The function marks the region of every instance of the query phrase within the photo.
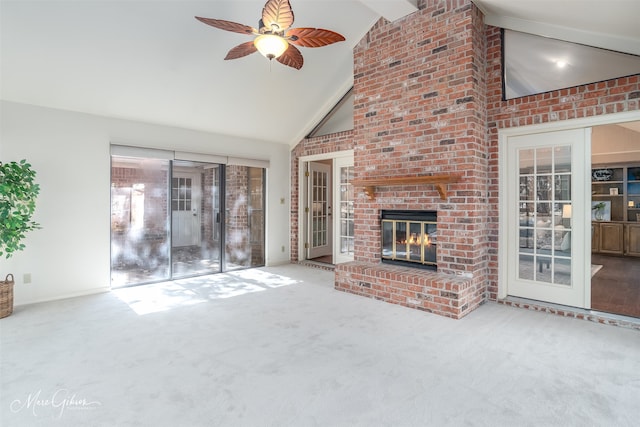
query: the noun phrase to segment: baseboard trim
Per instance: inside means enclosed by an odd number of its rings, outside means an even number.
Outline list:
[[[25,302],[16,303],[15,307],[27,306],[30,305],[67,299],[97,294],[110,292],[112,288],[108,287],[100,287],[78,292],[74,292],[66,294],[44,298],[37,299],[33,300],[29,300]]]

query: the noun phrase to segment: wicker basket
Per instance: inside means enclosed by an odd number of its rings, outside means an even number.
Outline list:
[[[6,317],[12,314],[13,310],[13,294],[14,278],[12,274],[8,274],[4,281],[0,281],[0,318]]]

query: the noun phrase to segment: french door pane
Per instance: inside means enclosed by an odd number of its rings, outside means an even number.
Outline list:
[[[321,171],[311,171],[312,181],[313,200],[312,207],[312,222],[313,226],[312,233],[312,247],[323,246],[327,244],[327,219],[328,212],[327,208],[328,204],[327,196],[328,192],[327,184],[327,179],[328,173]]]
[[[142,159],[112,156],[111,199],[111,276],[112,288],[138,283],[165,280],[170,277],[169,261],[170,257],[170,229],[167,214],[169,195],[169,175],[170,165],[168,160]]]
[[[562,285],[571,285],[571,252],[570,248],[571,228],[571,145],[549,147],[518,149],[519,173],[519,259],[518,278],[540,282]]]
[[[339,209],[340,221],[339,250],[341,255],[349,255],[353,256],[354,250],[354,192],[352,182],[354,174],[354,166],[340,167],[340,192]]]
[[[331,165],[317,162],[309,162],[308,201],[308,220],[309,226],[308,231],[309,235],[307,257],[309,259],[324,256],[329,256],[333,255],[333,221],[332,210],[333,196],[331,175],[332,171]]]

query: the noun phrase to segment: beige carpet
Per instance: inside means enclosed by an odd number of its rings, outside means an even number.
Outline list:
[[[640,332],[632,330],[489,303],[459,321],[333,290],[334,273],[293,264],[198,278],[16,308],[13,315],[0,321],[1,354],[0,373],[0,425],[37,427],[220,426],[228,427],[267,426],[279,427],[478,426],[637,426],[640,415]]]

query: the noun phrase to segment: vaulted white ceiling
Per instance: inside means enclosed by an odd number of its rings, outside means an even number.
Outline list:
[[[194,16],[224,19],[256,26],[265,0],[201,1],[177,0],[75,0],[0,0],[0,97],[6,100],[107,116],[290,144],[295,144],[311,130],[353,84],[352,49],[381,16],[392,21],[415,11],[415,0],[290,0],[296,17],[294,27],[319,27],[336,31],[346,36],[346,42],[315,49],[301,48],[305,63],[299,72],[256,54],[232,61],[223,61],[228,49],[251,39],[244,35],[217,30],[195,20]],[[640,0],[518,0],[474,0],[487,15],[487,23],[607,48],[640,54],[640,30],[636,20],[640,14]]]

